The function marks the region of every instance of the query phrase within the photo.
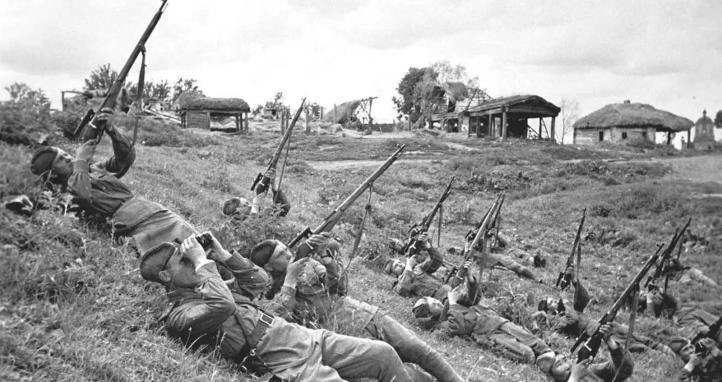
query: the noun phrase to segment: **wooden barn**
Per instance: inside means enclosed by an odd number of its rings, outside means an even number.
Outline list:
[[[574,144],[594,144],[606,141],[617,143],[623,143],[635,140],[644,140],[655,143],[656,132],[667,132],[667,143],[669,144],[673,133],[688,131],[693,125],[692,121],[663,110],[659,110],[647,104],[633,103],[627,100],[622,103],[610,104],[581,118],[574,123]]]
[[[546,136],[554,140],[555,134],[555,120],[561,109],[538,95],[517,95],[515,96],[492,99],[471,107],[459,115],[460,121],[468,123],[468,135],[475,134],[479,137],[498,137],[504,139],[508,137],[526,138],[535,136],[542,139],[542,131],[546,131]],[[538,130],[531,134],[530,127],[528,123],[528,119],[539,119]]]
[[[248,113],[251,111],[249,105],[243,100],[239,98],[217,98],[193,96],[182,96],[177,100],[177,110],[181,118],[181,126],[184,128],[192,127],[206,129],[211,129],[211,121],[231,117],[235,118],[235,131],[247,131],[248,127]]]

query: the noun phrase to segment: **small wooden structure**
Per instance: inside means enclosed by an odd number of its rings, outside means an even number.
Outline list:
[[[456,112],[451,115],[446,114],[445,119],[457,118],[459,125],[468,125],[468,135],[476,134],[477,137],[497,137],[503,139],[510,137],[524,138],[536,136],[541,139],[543,130],[547,132],[546,136],[553,141],[555,136],[555,120],[561,109],[538,95],[517,95],[487,100],[460,112]],[[539,130],[531,134],[528,120],[539,118]],[[545,118],[549,119],[550,125],[548,129]]]
[[[217,98],[194,96],[180,96],[177,102],[177,110],[180,115],[182,128],[192,127],[206,129],[211,129],[211,119],[219,117],[235,117],[235,131],[239,132],[248,130],[248,113],[251,111],[249,105],[243,100],[239,98]]]
[[[622,103],[610,104],[581,118],[574,123],[574,144],[594,144],[605,141],[617,143],[623,143],[634,140],[644,140],[655,143],[655,132],[667,132],[667,144],[671,143],[671,134],[683,131],[689,131],[692,126],[692,121],[663,110],[659,110],[647,104],[634,103],[627,100]]]
[[[692,146],[692,148],[699,150],[712,150],[715,144],[714,137],[714,131],[715,125],[711,118],[707,116],[706,110],[703,110],[703,116],[697,120],[697,121],[694,125],[694,140]],[[690,141],[688,135],[688,143]]]

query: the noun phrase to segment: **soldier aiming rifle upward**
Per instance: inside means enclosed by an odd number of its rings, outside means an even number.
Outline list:
[[[380,177],[399,157],[406,146],[402,144],[392,155],[363,182],[338,206],[329,214],[319,226],[312,230],[308,227],[300,233],[289,243],[288,247],[293,248],[303,239],[313,234],[319,234],[325,232],[329,232],[339,221],[346,211],[355,201],[359,197],[368,189],[372,187],[374,181]],[[296,260],[305,257],[314,249],[305,242],[296,250]]]
[[[599,324],[594,332],[590,335],[584,332],[579,336],[571,349],[572,354],[583,343],[577,354],[577,361],[580,362],[595,357],[601,345],[604,335],[600,330],[601,327],[612,322],[620,310],[624,305],[630,296],[634,293],[639,293],[639,285],[642,279],[652,267],[659,257],[659,248],[656,253],[650,257],[639,272],[635,276],[609,310],[603,316],[599,321]]]
[[[131,69],[139,54],[145,51],[145,45],[157,24],[167,4],[167,0],[163,0],[161,6],[155,14],[128,58],[120,72],[110,88],[99,110],[108,110],[112,112],[116,105],[117,99],[122,90],[125,81]],[[78,137],[82,132],[82,141],[94,139],[99,142],[102,137],[102,132],[105,126],[105,121],[96,117],[95,111],[90,108],[73,133],[73,137]]]
[[[680,230],[676,230],[674,235],[670,243],[663,253],[653,275],[646,280],[645,285],[649,290],[657,288],[656,282],[660,277],[664,275],[665,279],[663,293],[666,293],[669,277],[674,272],[668,272],[673,260],[672,255],[674,250],[677,246],[679,241],[691,223],[691,218],[689,218],[685,225]]]
[[[563,291],[569,287],[572,283],[577,281],[579,264],[581,255],[581,235],[586,216],[586,208],[585,208],[574,240],[570,255],[567,260],[565,269],[561,272],[560,272],[555,286],[559,288]],[[575,252],[576,254],[576,265],[575,262]]]
[[[407,256],[411,256],[419,254],[423,248],[419,239],[423,235],[424,239],[437,213],[439,213],[439,230],[438,234],[440,235],[441,221],[441,213],[443,204],[450,194],[455,177],[452,177],[443,193],[431,211],[418,223],[413,225],[409,230],[409,237],[401,252]],[[444,264],[443,258],[438,250],[428,250],[429,257],[424,261],[417,261],[423,264],[423,270],[429,274],[434,273],[440,266]]]
[[[255,190],[257,195],[266,194],[270,186],[272,186],[272,178],[267,175],[271,172],[275,172],[276,167],[284,149],[289,142],[293,129],[299,118],[304,106],[306,98],[303,98],[302,101],[289,126],[286,130],[274,154],[271,158],[265,173],[259,173],[253,182],[251,187],[251,191]]]

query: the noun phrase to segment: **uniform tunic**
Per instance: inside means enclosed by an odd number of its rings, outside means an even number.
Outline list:
[[[342,381],[353,378],[375,378],[383,382],[412,382],[411,378],[393,349],[386,343],[339,335],[325,330],[312,330],[290,323],[275,317],[255,348],[255,356],[252,361],[244,364],[257,368],[261,365],[277,377],[291,381]],[[186,344],[207,344],[218,348],[222,355],[237,362],[244,362],[243,349],[247,339],[252,334],[262,315],[259,309],[242,296],[232,294],[219,275],[215,264],[211,262],[200,267],[196,272],[201,281],[194,289],[178,289],[167,293],[172,306],[166,317],[166,327],[170,335],[180,339]]]

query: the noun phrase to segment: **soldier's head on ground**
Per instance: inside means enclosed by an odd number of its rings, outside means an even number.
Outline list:
[[[668,345],[670,349],[680,357],[684,362],[688,362],[691,356],[691,355],[695,353],[695,347],[689,339],[681,337],[675,337],[670,341]]]
[[[222,209],[223,214],[227,216],[231,216],[237,219],[244,219],[250,215],[252,205],[247,199],[239,197],[234,197],[224,202]]]
[[[385,273],[396,276],[398,276],[402,274],[405,268],[405,262],[396,258],[388,260],[384,266]]]
[[[163,243],[144,253],[141,259],[140,268],[141,275],[145,280],[161,283],[171,290],[182,288],[193,288],[200,282],[200,278],[196,273],[194,259],[206,258],[205,252],[193,237],[192,239],[196,244],[191,243],[187,246],[180,246],[170,243]]]
[[[416,319],[431,319],[438,320],[441,316],[443,312],[444,308],[444,304],[440,301],[432,297],[426,296],[428,297],[423,297],[417,300],[412,309],[413,314]]]
[[[284,274],[288,265],[294,256],[292,252],[285,244],[278,240],[270,239],[261,242],[252,248],[250,256],[251,261],[268,272],[274,277]]]
[[[540,300],[538,304],[538,311],[542,311],[548,314],[555,315],[564,313],[566,309],[566,306],[563,300],[552,297],[547,297],[547,298]]]
[[[43,177],[44,179],[57,184],[64,183],[73,171],[73,156],[58,147],[51,146],[47,146],[37,150],[32,157],[30,167],[32,173]]]
[[[676,299],[672,296],[666,293],[664,293],[655,285],[651,284],[647,293],[646,300],[646,307],[649,308],[650,306],[655,317],[671,318],[676,313],[678,306]]]

